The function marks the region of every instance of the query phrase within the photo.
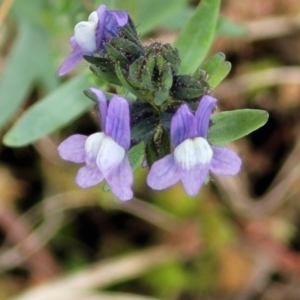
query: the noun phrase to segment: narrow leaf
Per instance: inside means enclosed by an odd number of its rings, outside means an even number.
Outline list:
[[[51,133],[60,128],[66,125],[89,109],[92,103],[84,96],[82,91],[89,85],[89,81],[87,75],[85,74],[76,77],[61,86],[53,92],[35,104],[27,110],[4,137],[4,142],[7,146],[20,147],[29,144],[46,135]]]
[[[0,86],[0,128],[9,120],[25,99],[26,96],[29,92],[38,76],[43,65],[40,61],[40,57],[45,57],[43,52],[47,49],[48,45],[47,35],[44,30],[30,23],[23,22],[16,42],[9,57],[6,68]],[[47,84],[47,88],[51,89],[55,86],[55,82]],[[47,82],[45,73],[41,78],[45,82]],[[45,72],[49,72],[46,68]]]
[[[140,142],[140,143],[132,147],[128,152],[128,157],[130,162],[131,168],[132,166],[133,171],[137,169],[142,163],[144,158],[145,151],[144,142]]]
[[[185,27],[188,21],[192,16],[194,12],[194,9],[190,7],[184,7],[184,8],[173,14],[169,17],[165,19],[161,25],[165,28],[169,28],[175,30],[180,30]],[[180,20],[180,22],[177,21]]]
[[[139,98],[142,99],[145,97],[135,89],[131,84],[125,77],[123,73],[120,65],[118,64],[117,63],[115,67],[116,69],[116,73],[118,77],[118,78],[124,87],[128,89],[128,91],[135,95]]]
[[[208,81],[207,81],[211,87],[216,87],[220,82],[224,80],[229,73],[231,69],[231,63],[227,61],[226,61],[222,63],[208,79]]]
[[[143,35],[153,29],[167,18],[177,12],[183,9],[186,3],[186,0],[172,0],[172,4],[168,1],[154,0],[148,1],[142,0],[144,1],[139,1],[140,5],[140,11],[139,18],[136,23],[137,24],[141,23],[139,29]]]
[[[208,138],[209,142],[213,144],[218,145],[231,141],[238,139],[254,131],[262,126],[267,122],[268,118],[268,112],[263,110],[255,109],[240,109],[242,110],[237,110],[222,112],[216,114],[212,116],[212,125],[210,129],[208,134]]]
[[[182,62],[180,71],[183,73],[194,72],[203,60],[207,53],[214,39],[220,4],[220,0],[202,0],[198,6],[194,14],[191,18],[187,24],[180,33],[174,45],[179,50]]]
[[[199,68],[207,72],[209,75],[210,76],[217,71],[215,70],[218,69],[221,64],[225,61],[225,54],[221,52],[217,52],[202,63]]]
[[[132,140],[134,143],[138,143],[143,140],[147,139],[150,134],[152,134],[158,122],[157,117],[153,116],[148,116],[150,117],[146,117],[140,121],[132,127],[132,137],[131,135]]]
[[[194,76],[198,74],[201,70],[204,70],[207,74],[208,79],[207,81],[210,86],[211,87],[215,87],[227,76],[231,69],[231,63],[227,61],[225,61],[225,54],[221,52],[218,52],[203,62],[195,73]]]

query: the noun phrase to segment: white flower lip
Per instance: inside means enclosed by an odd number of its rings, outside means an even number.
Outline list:
[[[96,23],[95,21],[95,17],[92,12],[89,18],[92,21],[83,21],[76,24],[74,28],[74,36],[76,41],[81,48],[83,52],[87,54],[92,53],[97,50],[96,49],[96,29],[98,20],[98,16]]]
[[[96,161],[99,168],[101,170],[104,172],[109,169],[120,164],[124,158],[125,154],[125,149],[116,143],[111,137],[107,136],[105,136],[105,137],[102,141]]]
[[[94,11],[89,15],[88,20],[89,22],[98,23],[98,19],[99,21],[98,16],[98,15],[96,11]]]
[[[93,162],[96,158],[98,154],[102,143],[104,138],[105,138],[105,134],[103,132],[99,132],[93,134],[88,137],[85,143],[85,148],[87,159],[86,157],[86,162],[87,164],[92,160]]]
[[[177,146],[174,151],[174,157],[176,161],[183,169],[188,171],[199,165],[205,165],[209,164],[213,156],[213,152],[210,146],[206,140],[202,137],[198,137],[193,139],[187,139]]]

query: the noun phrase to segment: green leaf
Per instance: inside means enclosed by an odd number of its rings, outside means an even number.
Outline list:
[[[226,61],[222,63],[208,79],[207,81],[210,86],[212,87],[216,87],[219,83],[223,81],[229,73],[231,69],[231,63],[227,61]]]
[[[216,71],[219,67],[225,60],[225,54],[222,52],[217,52],[206,60],[200,65],[199,69],[206,71],[208,74],[210,76],[216,72]]]
[[[132,147],[128,152],[128,157],[130,162],[131,168],[132,166],[133,171],[137,169],[142,164],[144,157],[145,151],[144,142],[140,142],[140,143]]]
[[[163,23],[161,23],[161,26],[165,28],[169,28],[175,30],[181,30],[188,22],[188,21],[192,16],[194,12],[194,9],[191,7],[184,7],[184,8],[180,10],[168,17],[169,18],[164,19]],[[180,22],[177,21],[180,20]]]
[[[180,33],[174,45],[179,50],[181,59],[182,61],[180,69],[181,73],[185,73],[194,72],[203,60],[207,53],[214,39],[220,4],[220,0],[202,0],[198,6],[194,14],[191,18],[187,24]]]
[[[84,74],[74,78],[62,85],[57,89],[46,97],[30,107],[21,117],[4,137],[4,145],[15,147],[20,147],[31,143],[48,134],[49,134],[66,125],[78,117],[90,108],[92,102],[85,98],[82,91],[89,85],[88,75]]]
[[[203,70],[208,73],[208,78],[207,82],[211,87],[215,87],[227,76],[231,69],[231,63],[227,61],[225,61],[225,54],[221,52],[218,52],[203,62],[195,73],[194,76],[201,70]]]
[[[84,95],[90,99],[98,105],[98,99],[95,93],[91,91],[90,87],[89,89],[87,89],[83,90]],[[110,100],[111,98],[114,94],[108,93],[103,91],[105,95],[107,100]]]
[[[118,64],[116,64],[115,67],[118,78],[124,87],[128,89],[128,91],[135,95],[137,97],[141,99],[142,99],[145,97],[136,89],[131,84],[125,77],[122,71],[122,69],[120,65]]]
[[[224,143],[238,139],[254,131],[262,126],[267,122],[268,118],[268,112],[263,110],[255,109],[240,109],[242,110],[237,110],[222,112],[216,114],[212,116],[212,125],[208,133],[208,141],[213,144],[218,145],[224,144]]]
[[[187,0],[172,0],[172,4],[168,1],[154,0],[149,1],[145,0],[128,0],[124,1],[118,1],[116,7],[121,10],[127,10],[130,14],[131,17],[138,26],[138,31],[143,35],[144,35],[153,29],[166,20],[166,19],[184,9]]]
[[[147,139],[150,134],[152,134],[156,126],[157,126],[158,120],[156,116],[150,116],[144,118],[132,127],[132,130],[131,137],[134,142],[139,142],[139,141]]]
[[[20,27],[20,32],[8,60],[7,64],[0,86],[0,127],[2,127],[13,115],[23,102],[35,83],[39,80],[44,84],[45,88],[49,91],[53,90],[57,86],[58,82],[51,60],[51,56],[49,50],[49,36],[45,30],[29,22],[22,21]]]
[[[143,34],[144,34],[150,31],[156,27],[167,18],[178,11],[180,11],[185,5],[187,1],[185,0],[172,0],[172,4],[168,1],[154,0],[149,1],[143,0],[144,1],[139,1],[140,5],[140,10],[139,19],[134,23],[139,24],[140,22],[140,27],[137,29]]]

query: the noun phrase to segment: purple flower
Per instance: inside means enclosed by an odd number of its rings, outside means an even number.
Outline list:
[[[95,53],[100,52],[103,47],[103,43],[106,39],[117,36],[119,28],[127,24],[128,20],[128,14],[124,11],[106,10],[106,5],[100,5],[98,9],[90,14],[87,21],[79,22],[74,29],[74,36],[71,37],[70,44],[73,50],[60,66],[58,73],[61,76],[69,72],[79,61],[83,59],[83,55],[92,55]]]
[[[157,161],[153,164],[147,178],[147,182],[150,187],[156,190],[161,190],[171,186],[181,181],[186,192],[191,196],[195,196],[198,192],[205,181],[210,171],[218,175],[234,175],[239,172],[241,165],[241,160],[237,154],[228,148],[218,147],[209,145],[207,139],[210,117],[213,110],[216,104],[217,100],[210,96],[204,96],[200,103],[194,116],[186,104],[181,106],[171,120],[171,142],[175,148],[172,153]]]
[[[79,169],[75,180],[78,185],[83,188],[88,188],[102,182],[104,178],[110,186],[113,193],[121,200],[128,200],[132,198],[133,194],[131,187],[133,180],[133,173],[126,153],[130,145],[129,105],[126,99],[117,95],[113,96],[108,105],[106,98],[103,92],[95,88],[90,89],[97,97],[100,111],[102,132],[95,133],[89,136],[77,134],[71,136],[62,142],[58,148],[59,155],[65,160],[71,161],[77,163],[85,163],[85,166]]]

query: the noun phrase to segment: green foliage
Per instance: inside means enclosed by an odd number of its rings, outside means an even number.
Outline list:
[[[225,60],[225,54],[221,52],[218,52],[208,59],[202,63],[199,69],[200,70],[204,70],[207,74],[208,79],[207,80],[208,84],[212,87],[216,87],[228,74],[230,72],[231,66],[230,62],[226,61]]]
[[[132,147],[128,152],[128,156],[132,169],[135,170],[142,164],[144,157],[145,153],[144,152],[144,144],[145,143],[141,142],[140,143]]]
[[[164,20],[161,24],[162,27],[176,30],[180,30],[185,27],[189,20],[192,16],[194,12],[194,9],[191,7],[187,6],[173,14]],[[180,22],[177,21],[180,20]]]
[[[183,73],[194,72],[203,60],[205,57],[213,41],[215,34],[215,30],[218,18],[219,9],[220,5],[220,0],[202,0],[198,6],[194,14],[186,25],[179,34],[174,46],[179,50],[182,62],[180,70],[182,74]]]
[[[166,1],[156,0],[150,1],[139,1],[141,6],[141,10],[140,17],[138,20],[141,24],[141,28],[139,30],[144,34],[156,27],[156,26],[166,18],[176,12],[181,10],[185,5],[187,1],[185,0],[173,0],[170,6],[170,2]]]
[[[242,110],[237,110],[222,112],[213,115],[212,120],[212,125],[209,131],[208,135],[208,139],[210,143],[218,145],[222,145],[224,143],[238,139],[248,134],[264,125],[268,119],[268,114],[266,111],[257,109],[240,109]]]
[[[17,40],[15,43],[7,62],[5,71],[0,84],[0,128],[14,115],[26,98],[32,89],[34,85],[38,82],[44,86],[48,92],[52,90],[56,87],[58,82],[52,62],[49,47],[49,36],[44,29],[26,20],[22,20],[20,23],[20,29]]]
[[[140,33],[144,35],[155,28],[167,18],[171,16],[175,13],[177,13],[183,9],[187,1],[188,0],[172,0],[171,6],[169,1],[154,0],[150,1],[130,0],[125,1],[120,1],[116,2],[116,8],[129,11],[131,16],[135,23],[139,25],[138,29]]]
[[[91,106],[91,101],[88,101],[84,96],[82,91],[89,85],[88,75],[84,74],[76,77],[62,85],[43,99],[29,108],[4,137],[4,143],[8,146],[18,147],[30,144],[38,139],[59,129],[65,126],[88,110]]]

